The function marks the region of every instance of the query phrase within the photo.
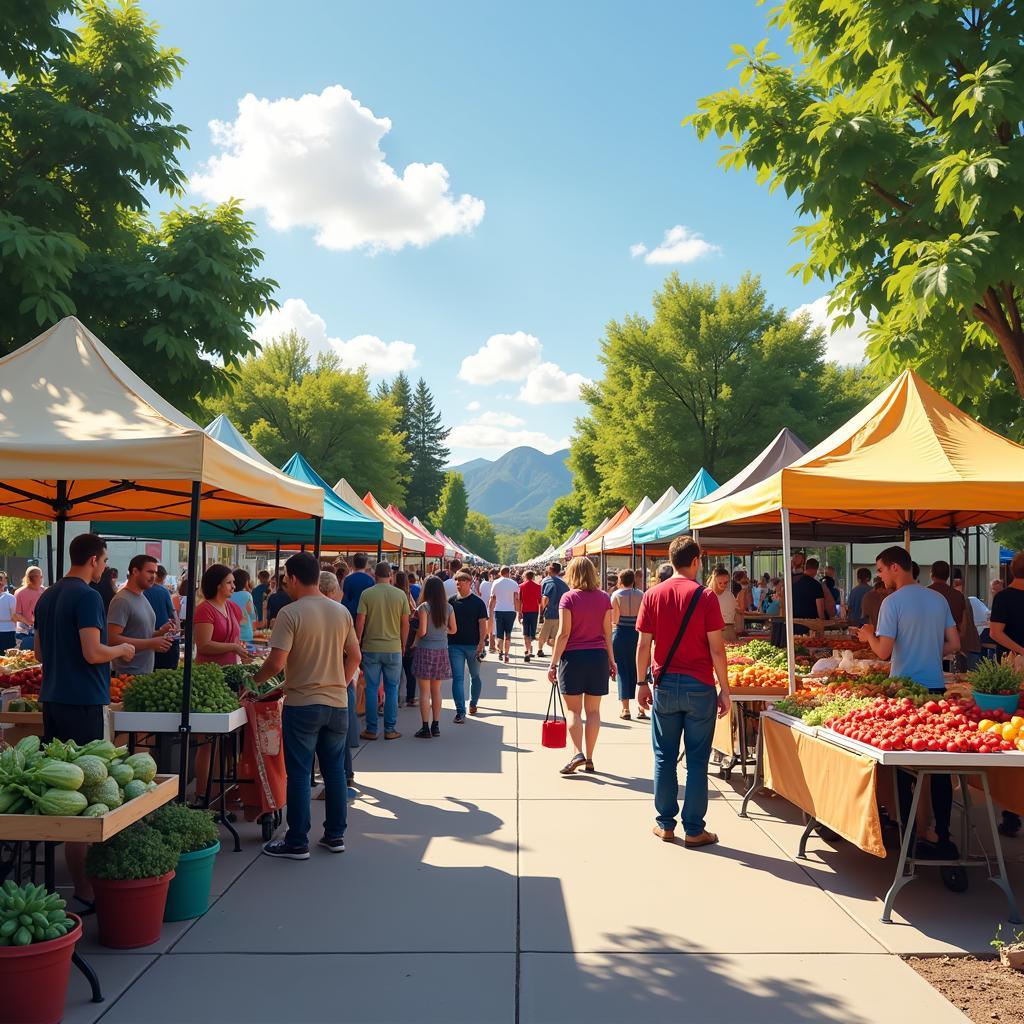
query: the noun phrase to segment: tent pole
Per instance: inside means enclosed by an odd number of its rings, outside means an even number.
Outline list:
[[[48,585],[52,585],[55,581],[54,576],[54,568],[53,531],[48,529],[46,537],[46,552]]]
[[[179,800],[185,802],[188,776],[191,726],[190,717],[196,584],[196,559],[198,546],[201,497],[201,481],[193,481],[191,496],[187,577],[189,591],[187,595],[184,647],[183,686],[181,714],[179,729],[180,741]]]
[[[646,591],[647,587],[647,573],[646,550],[646,544],[641,544],[641,561],[642,583],[642,590]]]
[[[276,582],[279,579],[280,571],[280,541],[278,537],[275,543],[275,563],[274,578]]]
[[[980,531],[980,526],[975,526],[976,549],[975,566],[975,595],[984,601],[985,597],[981,581],[981,554]]]
[[[204,573],[207,566],[207,544],[204,539],[201,546],[201,568]]]
[[[314,517],[314,554],[318,561],[321,555],[322,541],[322,517]]]
[[[788,668],[788,693],[795,693],[795,647],[793,615],[793,578],[791,573],[786,580],[784,586],[786,633],[786,644]],[[790,514],[788,508],[782,508],[781,513],[781,521],[783,536],[783,558],[786,565],[791,566],[792,553],[791,548],[791,537]]]
[[[382,542],[378,540],[377,547],[377,560],[379,563],[382,559]]]
[[[65,569],[65,542],[67,515],[69,509],[67,480],[59,480],[56,484],[56,500],[55,504],[56,516],[56,543],[57,547],[56,564],[56,571],[58,578],[63,577]]]

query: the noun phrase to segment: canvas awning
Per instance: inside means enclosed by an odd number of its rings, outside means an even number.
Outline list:
[[[664,514],[679,498],[679,492],[673,487],[669,487],[656,501],[649,505],[646,511],[641,511],[641,506],[622,524],[614,530],[607,533],[602,539],[603,549],[606,554],[630,554],[634,546],[633,538],[637,530]]]
[[[413,516],[411,520],[412,524],[420,533],[441,544],[445,550],[443,556],[446,560],[458,556],[460,552],[457,547],[448,539],[438,533],[438,531],[431,532],[422,522],[417,516]]]
[[[423,528],[419,528],[410,520],[393,504],[389,504],[386,510],[389,515],[405,529],[411,530],[414,534],[422,538],[425,543],[425,552],[427,556],[439,558],[444,557],[445,547]]]
[[[626,520],[632,512],[624,505],[612,516],[607,518],[594,530],[587,535],[584,543],[575,544],[570,553],[572,557],[578,557],[586,554],[592,543],[596,543],[603,536]],[[598,545],[595,551],[601,550]]]
[[[332,490],[347,504],[361,514],[381,523],[383,532],[382,547],[386,550],[400,550],[403,546],[403,537],[401,531],[387,521],[376,515],[351,486],[345,478],[341,478]],[[408,550],[423,550],[420,548]]]
[[[426,541],[407,525],[399,522],[392,517],[384,507],[379,504],[371,492],[367,492],[361,500],[372,515],[380,520],[395,533],[399,535],[401,545],[405,550],[413,553],[424,554],[426,550]]]
[[[268,465],[225,446],[169,404],[132,371],[75,317],[67,317],[26,345],[0,360],[0,515],[51,520],[62,511],[67,520],[189,520],[193,481],[201,483],[202,517],[208,519],[261,519],[323,516],[323,491],[288,478]]]
[[[644,496],[639,503],[626,518],[616,525],[608,528],[598,537],[588,538],[584,545],[584,552],[589,555],[597,555],[608,550],[607,543],[609,538],[616,540],[628,531],[628,536],[632,538],[632,529],[634,525],[644,520],[653,506],[653,502],[649,496]]]
[[[638,544],[647,544],[665,541],[687,532],[689,528],[689,509],[692,502],[714,490],[718,485],[702,466],[670,506],[657,516],[650,517],[632,531],[632,542]]]
[[[833,541],[898,536],[907,531],[916,536],[950,532],[971,526],[1024,518],[1024,448],[986,428],[937,393],[913,371],[907,370],[860,412],[812,450],[766,478],[716,500],[714,495],[690,506],[691,527],[721,536],[729,531],[740,533],[754,524],[780,523],[783,508],[788,510],[794,540],[814,533]]]

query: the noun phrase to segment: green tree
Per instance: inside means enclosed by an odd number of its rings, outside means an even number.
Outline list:
[[[45,535],[49,528],[50,524],[43,521],[13,517],[0,517],[0,552],[14,554],[21,550],[24,546],[37,538]]]
[[[488,562],[495,563],[499,562],[499,552],[494,529],[489,519],[481,513],[471,510],[467,515],[463,538],[459,538],[474,554]]]
[[[407,448],[409,454],[406,511],[410,517],[414,515],[426,520],[438,504],[444,480],[444,469],[450,453],[445,443],[451,429],[443,426],[441,414],[436,408],[433,396],[424,379],[419,378],[409,408],[409,426]],[[392,399],[395,392],[392,385]]]
[[[282,465],[298,450],[332,486],[343,475],[360,494],[371,489],[379,501],[401,503],[403,496],[400,480],[407,457],[395,429],[399,414],[392,399],[373,397],[365,370],[343,370],[336,355],[322,352],[314,362],[307,342],[293,331],[265,346],[260,353],[247,358],[239,368],[237,385],[211,411],[225,413],[271,463]]]
[[[548,534],[542,531],[530,528],[524,531],[519,539],[518,550],[518,561],[528,561],[543,553],[551,544]]]
[[[443,533],[457,542],[461,541],[465,532],[469,510],[467,494],[462,474],[454,472],[447,472],[444,477],[444,481],[437,509],[431,517],[431,522]]]
[[[758,279],[747,275],[734,287],[682,282],[674,272],[655,296],[653,320],[635,316],[608,325],[601,349],[604,377],[582,391],[590,416],[578,422],[570,459],[587,523],[591,527],[623,504],[633,507],[646,495],[656,499],[670,484],[681,488],[701,466],[720,481],[742,468],[783,425],[814,444],[861,407],[869,390],[856,372],[824,363],[824,335],[805,318],[794,318],[768,305]]]
[[[909,363],[956,402],[968,405],[995,427],[1017,418],[1024,389],[1024,334],[1020,302],[1024,285],[1024,228],[1020,198],[1024,184],[1024,163],[1018,158],[1024,117],[1024,7],[1016,0],[987,0],[971,4],[953,0],[785,0],[772,9],[768,25],[787,32],[798,62],[788,67],[762,43],[752,50],[734,45],[740,86],[702,98],[691,121],[702,139],[711,134],[728,139],[720,163],[724,168],[754,168],[760,181],[796,197],[801,224],[794,235],[808,247],[808,259],[792,268],[804,278],[835,282],[831,301],[839,322],[851,324],[854,309],[875,316],[868,353],[887,376]],[[1015,392],[1017,412],[1010,411],[1006,394]]]
[[[574,491],[557,499],[549,510],[547,531],[552,543],[560,543],[569,537],[571,533],[580,528],[583,522],[583,515],[579,491]]]
[[[263,254],[252,245],[255,231],[234,202],[216,208],[172,208],[154,224],[146,216],[152,191],[179,198],[187,181],[177,156],[186,143],[187,128],[174,122],[164,96],[179,76],[185,62],[177,51],[158,45],[156,29],[134,2],[112,6],[98,0],[5,4],[0,14],[0,309],[0,355],[15,349],[64,315],[75,314],[137,372],[176,405],[192,410],[195,395],[213,395],[227,386],[235,362],[253,350],[252,319],[270,306],[275,282],[257,275]],[[61,26],[74,17],[82,24],[76,35]]]
[[[522,534],[516,532],[501,532],[496,534],[498,557],[497,561],[504,565],[511,565],[520,561],[519,552],[519,546]]]

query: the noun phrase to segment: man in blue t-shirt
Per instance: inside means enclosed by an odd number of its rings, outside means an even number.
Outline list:
[[[167,651],[156,651],[154,657],[154,669],[177,668],[180,657],[180,643],[176,634],[180,627],[174,609],[170,592],[166,585],[167,569],[162,565],[157,565],[154,585],[143,590],[142,594],[152,607],[155,615],[155,626],[158,630],[169,621],[175,623],[170,632],[173,641]]]
[[[541,587],[541,602],[540,607],[541,625],[537,640],[538,646],[538,657],[544,656],[544,645],[550,643],[553,647],[558,630],[559,606],[562,595],[568,592],[569,588],[561,576],[561,566],[559,562],[553,562],[548,565],[545,578]]]
[[[118,658],[129,661],[135,657],[135,648],[130,642],[111,646],[106,643],[106,613],[101,595],[89,585],[100,581],[107,564],[106,542],[94,534],[85,534],[74,538],[70,545],[70,569],[66,576],[45,591],[36,606],[34,649],[36,657],[42,664],[43,740],[72,740],[81,745],[104,736],[103,710],[110,697],[110,662]],[[76,897],[87,902],[92,900],[92,891],[84,872],[85,845],[66,843],[66,854]]]
[[[914,565],[908,552],[894,545],[877,555],[876,564],[878,573],[886,587],[896,589],[883,600],[879,611],[877,629],[868,624],[859,629],[859,638],[870,645],[875,655],[884,660],[891,660],[890,676],[906,676],[931,690],[942,692],[945,686],[941,659],[960,650],[960,638],[947,601],[941,594],[920,586],[914,578]],[[956,859],[959,855],[949,831],[952,803],[952,787],[950,775],[931,776],[931,792],[937,842],[921,839],[917,844],[915,854],[918,858]],[[907,772],[897,771],[901,818],[906,826],[911,798],[911,777]]]
[[[375,584],[374,576],[367,571],[368,557],[364,552],[358,552],[352,557],[353,571],[343,580],[342,597],[342,604],[350,613],[354,621],[359,608],[360,598],[363,592]]]

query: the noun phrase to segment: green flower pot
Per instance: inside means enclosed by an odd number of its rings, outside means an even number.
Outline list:
[[[200,850],[181,854],[168,890],[166,906],[163,918],[165,922],[185,920],[202,916],[208,909],[215,858],[220,849],[219,840],[211,846]]]

